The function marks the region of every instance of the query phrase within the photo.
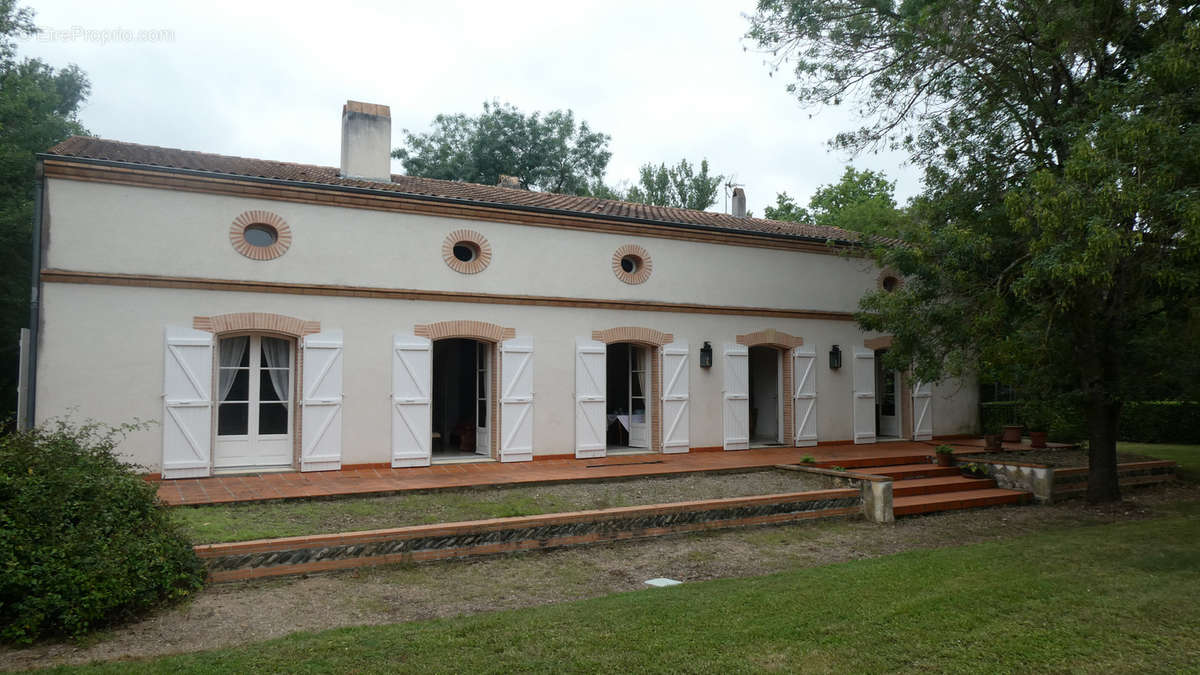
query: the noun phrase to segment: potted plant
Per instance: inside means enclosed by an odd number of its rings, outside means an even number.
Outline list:
[[[1029,434],[1032,448],[1045,448],[1048,432],[1050,418],[1048,404],[1044,402],[1030,402],[1022,412],[1022,417],[1030,429]]]
[[[1002,442],[1007,443],[1020,443],[1022,438],[1023,426],[1016,424],[1012,424],[1003,426],[1002,437]]]
[[[993,431],[993,433],[988,433],[984,435],[985,445],[985,450],[992,451],[998,451],[1002,449],[1001,441],[1002,435]]]
[[[946,467],[954,466],[955,460],[952,447],[945,444],[937,446],[935,453],[936,453],[937,466]]]
[[[961,473],[964,477],[971,478],[990,478],[991,476],[986,465],[974,463],[968,463],[960,466]]]

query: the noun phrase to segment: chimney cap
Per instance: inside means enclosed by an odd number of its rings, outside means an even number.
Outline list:
[[[386,105],[369,103],[351,100],[347,100],[346,104],[343,107],[343,114],[350,113],[358,113],[388,118],[390,119],[390,108]]]

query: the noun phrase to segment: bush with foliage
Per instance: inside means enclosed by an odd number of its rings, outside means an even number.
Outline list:
[[[61,421],[43,427],[0,437],[0,641],[26,643],[48,636],[81,636],[91,630],[129,618],[152,607],[183,598],[203,585],[203,567],[157,497],[155,487],[137,474],[135,468],[120,461],[113,452],[124,434],[139,427],[128,425],[116,428],[93,424],[77,426]]]
[[[1136,401],[1124,403],[1121,410],[1117,432],[1119,440],[1133,442],[1200,444],[1200,403],[1183,401]],[[1086,420],[1081,409],[1068,403],[1052,404],[1015,401],[981,403],[981,423],[985,430],[1011,423],[1023,424],[1032,430],[1049,432],[1051,441],[1076,442],[1087,438]]]

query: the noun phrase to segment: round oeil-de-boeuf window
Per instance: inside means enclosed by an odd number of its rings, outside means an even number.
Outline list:
[[[618,248],[614,253],[612,259],[612,268],[616,277],[625,283],[634,285],[643,283],[650,277],[652,270],[652,262],[647,250],[640,246],[632,244],[627,244]]]
[[[292,233],[287,223],[278,215],[267,211],[254,210],[241,213],[232,223],[229,233],[231,244],[241,255],[256,260],[268,260],[280,257],[288,250],[292,241]]]
[[[480,272],[486,268],[490,262],[492,255],[492,249],[487,239],[479,233],[471,230],[457,230],[449,234],[443,242],[442,251],[443,258],[447,265],[456,271],[465,274],[474,274]]]

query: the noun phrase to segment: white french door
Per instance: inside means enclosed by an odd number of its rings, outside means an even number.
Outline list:
[[[650,373],[648,348],[636,345],[629,345],[629,408],[630,412],[629,447],[646,448],[650,447],[650,433],[649,380]]]
[[[475,453],[490,457],[490,406],[491,392],[489,372],[489,356],[492,345],[478,340],[475,344],[476,351],[474,381],[475,381],[476,434]]]
[[[218,343],[217,412],[213,465],[216,470],[234,470],[291,466],[293,462],[292,434],[294,353],[292,340],[266,336],[251,335],[223,338]]]

